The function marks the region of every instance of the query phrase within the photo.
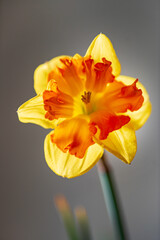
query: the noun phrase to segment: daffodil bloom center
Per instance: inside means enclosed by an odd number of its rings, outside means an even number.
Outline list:
[[[87,91],[84,91],[84,95],[81,95],[81,100],[86,104],[90,103],[91,93],[90,91],[86,92]]]
[[[97,63],[90,57],[85,58],[78,56],[71,58],[62,58],[61,61],[62,66],[49,73],[48,78],[48,85],[47,90],[43,91],[44,108],[46,111],[45,118],[50,120],[59,119],[66,119],[57,126],[51,137],[51,141],[57,145],[63,152],[67,152],[80,158],[84,157],[86,151],[89,146],[94,144],[93,140],[95,136],[102,140],[106,139],[109,133],[118,129],[119,129],[130,121],[130,117],[124,114],[127,110],[136,111],[142,106],[143,100],[142,91],[136,87],[137,80],[131,85],[127,86],[120,82],[116,81],[114,76],[112,73],[111,63],[102,57],[102,61]]]
[[[85,115],[86,117],[90,115],[90,114],[96,110],[95,106],[96,108],[95,101],[94,102],[95,98],[94,93],[93,95],[91,91],[84,91],[84,93],[85,94],[81,95],[81,102],[79,102],[79,103],[81,107],[81,113]]]

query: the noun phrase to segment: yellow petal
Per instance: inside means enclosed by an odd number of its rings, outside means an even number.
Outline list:
[[[48,165],[52,171],[59,175],[63,177],[71,178],[79,176],[85,173],[91,169],[97,162],[101,157],[103,154],[103,148],[99,145],[95,143],[94,145],[90,146],[86,152],[84,157],[82,158],[78,158],[73,155],[68,154],[70,153],[65,153],[60,150],[56,145],[56,144],[51,142],[51,137],[50,137],[54,132],[53,130],[51,133],[47,135],[44,144],[45,158]]]
[[[48,78],[48,74],[53,70],[57,67],[55,66],[61,66],[61,64],[60,59],[64,57],[68,57],[66,56],[59,56],[55,58],[54,58],[49,61],[46,62],[42,64],[37,67],[34,73],[34,88],[37,94],[41,93],[43,91],[47,88]]]
[[[137,88],[141,89],[142,90],[142,94],[144,98],[144,101],[141,108],[139,110],[132,112],[129,110],[126,112],[128,113],[124,114],[130,116],[132,125],[133,125],[135,130],[137,130],[143,126],[149,117],[150,116],[152,107],[149,98],[149,96],[146,90],[142,84],[138,81],[136,84]],[[117,79],[115,80],[123,82],[125,85],[129,85],[133,83],[136,79],[132,77],[127,76],[123,76],[121,75],[115,78]]]
[[[96,62],[101,62],[102,60],[102,58],[107,58],[105,59],[112,62],[112,71],[113,75],[117,76],[119,75],[121,70],[121,66],[119,61],[116,55],[115,51],[111,42],[105,35],[101,33],[93,40],[88,49],[85,56],[91,56],[95,61]]]
[[[131,124],[127,124],[120,129],[112,132],[109,134],[106,140],[102,140],[100,141],[97,137],[96,142],[98,142],[103,147],[117,157],[123,161],[128,164],[131,163],[136,153],[137,148],[136,137],[135,132],[131,126]]]
[[[53,120],[51,121],[45,118],[45,114],[46,112],[44,109],[44,107],[42,95],[37,95],[37,96],[29,100],[19,107],[18,112],[17,110],[18,116],[20,121],[24,123],[32,123],[37,124],[45,128],[56,128],[54,127],[58,124],[58,120]]]

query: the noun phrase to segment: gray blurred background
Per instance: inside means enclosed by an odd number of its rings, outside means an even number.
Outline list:
[[[77,52],[83,56],[94,37],[101,32],[105,34],[111,39],[121,63],[122,69],[122,74],[137,77],[145,86],[149,92],[153,107],[152,114],[145,126],[137,132],[138,146],[137,154],[131,166],[126,165],[109,153],[109,162],[113,169],[129,233],[129,239],[134,240],[156,240],[160,239],[160,232],[159,228],[160,220],[160,194],[159,185],[160,177],[159,172],[160,168],[159,153],[159,119],[160,99],[159,95],[160,87],[159,81],[160,49],[160,5],[158,0],[144,0],[138,1],[118,0],[80,1],[76,0],[16,1],[0,0],[0,36],[1,68],[0,72],[1,86],[0,97],[1,125],[0,196],[0,240],[66,240],[67,236],[53,203],[53,196],[63,192],[73,208],[78,205],[84,205],[87,210],[94,240],[106,239],[107,234],[111,240],[113,231],[106,211],[99,181],[96,167],[83,176],[69,180],[55,175],[48,167],[44,158],[43,145],[44,139],[49,131],[33,124],[23,124],[19,122],[16,113],[17,108],[24,102],[35,95],[33,87],[33,72],[38,65],[60,54],[73,55]]]

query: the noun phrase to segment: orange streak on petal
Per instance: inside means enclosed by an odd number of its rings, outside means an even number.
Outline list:
[[[70,154],[75,156],[79,158],[83,158],[88,147],[94,144],[92,137],[93,135],[89,130],[88,122],[84,119],[78,118],[74,118],[72,119],[63,121],[62,123],[57,126],[54,132],[55,133],[51,135],[51,138],[52,142],[56,144],[58,148],[59,148],[64,152],[70,151],[69,152]]]
[[[109,109],[109,111],[111,111],[115,113],[123,113],[127,111],[128,109],[131,111],[135,111],[139,109],[142,106],[144,99],[142,95],[142,91],[136,87],[136,82],[137,84],[138,79],[131,85],[127,85],[129,86],[124,85],[122,82],[118,82],[115,80],[111,83],[107,85],[105,92],[101,99],[100,98],[97,104],[97,105],[99,108],[100,109]]]
[[[130,120],[130,117],[121,115],[119,116],[117,116],[108,112],[102,111],[98,111],[100,112],[96,112],[92,114],[91,114],[90,118],[91,118],[89,125],[90,125],[90,131],[95,135],[97,131],[97,126],[100,130],[100,132],[99,139],[102,140],[106,139],[109,133],[115,130],[116,130],[120,129],[123,125],[127,124]]]
[[[44,109],[47,111],[44,117],[50,120],[61,118],[64,118],[71,117],[73,113],[73,98],[66,94],[61,92],[58,88],[56,82],[51,80],[48,85],[48,90],[45,90],[43,93]]]
[[[121,89],[121,93],[123,98],[127,98],[131,103],[129,110],[131,111],[135,111],[139,109],[142,106],[144,99],[142,95],[142,90],[137,88],[136,85],[136,84],[138,81],[138,80],[137,78],[133,84],[129,86],[125,86]]]
[[[48,77],[48,82],[53,79],[54,79],[54,71],[50,71],[52,72],[49,72]]]
[[[97,92],[99,92],[103,91],[107,83],[111,82],[114,80],[114,76],[112,74],[112,68],[110,67],[111,63],[104,58],[103,59],[102,58],[103,62],[99,62],[95,64],[94,65],[94,60],[90,58],[86,58],[88,59],[84,59],[84,71],[86,75],[86,89],[92,91]]]
[[[48,80],[52,79],[56,80],[58,87],[61,90],[59,91],[65,92],[65,93],[70,95],[75,96],[81,92],[83,88],[83,66],[82,61],[83,63],[83,59],[82,57],[76,58],[72,57],[74,58],[64,58],[60,59],[61,63],[61,67],[58,67],[53,70],[55,71],[51,71],[48,76]]]
[[[50,79],[48,83],[46,91],[47,90],[53,91],[59,93],[57,92],[61,92],[58,90],[58,88],[56,80],[52,79]]]

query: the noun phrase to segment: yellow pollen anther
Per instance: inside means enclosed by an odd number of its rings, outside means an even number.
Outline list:
[[[86,104],[90,103],[91,93],[90,91],[86,92],[87,91],[84,91],[84,95],[81,95],[81,100]]]

